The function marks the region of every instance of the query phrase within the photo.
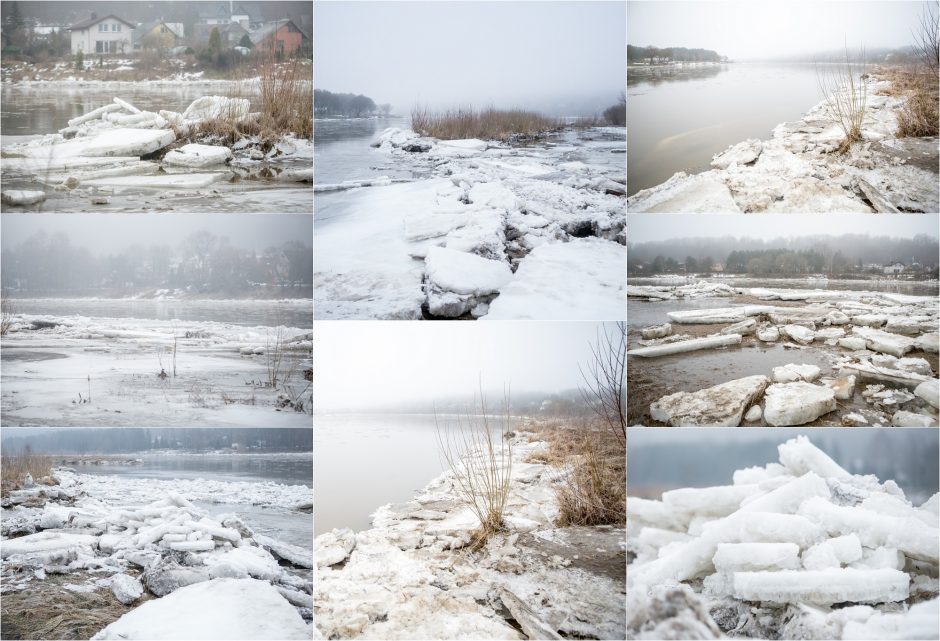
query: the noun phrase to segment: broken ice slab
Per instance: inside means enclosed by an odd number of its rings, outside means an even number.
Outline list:
[[[724,335],[727,334],[734,334],[745,335],[755,333],[757,326],[757,320],[752,317],[738,323],[733,324],[721,329],[719,333]]]
[[[935,408],[940,408],[940,379],[933,378],[918,384],[914,390],[914,394],[921,398],[931,405]]]
[[[823,570],[809,571],[787,570],[780,571],[734,572],[732,591],[733,597],[744,600],[771,603],[811,603],[821,605],[850,602],[855,603],[878,603],[902,601],[908,598],[910,579],[906,573],[894,569],[862,570],[851,568],[832,568]]]
[[[816,544],[804,552],[802,556],[802,566],[808,570],[822,570],[828,568],[838,568],[861,559],[863,554],[861,543],[857,535],[853,533],[847,535],[831,538]]]
[[[158,150],[175,141],[176,137],[173,130],[125,128],[113,128],[78,139],[74,139],[49,145],[26,145],[18,146],[16,151],[23,154],[27,157],[39,159],[52,159],[81,156],[86,157],[142,156]]]
[[[784,334],[785,334],[795,341],[802,344],[808,344],[814,341],[815,337],[815,331],[800,325],[788,324],[782,328]]]
[[[891,424],[898,427],[935,427],[939,424],[936,417],[930,416],[923,414],[903,410],[899,410],[892,415]]]
[[[642,357],[656,357],[705,349],[724,347],[741,343],[743,337],[739,334],[730,334],[728,335],[716,335],[652,346],[632,349],[628,351],[628,355]]]
[[[666,323],[642,328],[641,333],[642,337],[647,340],[661,338],[668,336],[672,333],[672,327],[670,323]]]
[[[915,348],[925,352],[934,353],[940,352],[940,332],[932,332],[924,333],[915,339]]]
[[[46,196],[45,192],[36,190],[6,190],[2,192],[2,202],[8,205],[15,206],[26,206],[39,203],[45,200]]]
[[[744,306],[736,307],[678,311],[667,314],[672,321],[679,324],[701,324],[734,323],[742,322],[747,318],[772,311],[774,307],[768,306],[746,305]]]
[[[838,506],[820,498],[811,498],[799,506],[798,512],[817,523],[829,533],[838,535],[856,533],[864,546],[870,548],[883,547],[893,547],[916,559],[937,563],[940,558],[940,535],[937,527],[933,527],[916,518],[895,517],[860,507]]]
[[[110,187],[118,190],[130,188],[179,189],[198,189],[207,187],[224,178],[226,174],[220,173],[201,173],[197,174],[174,174],[110,177],[88,180],[84,181],[84,185],[103,187]]]
[[[716,571],[723,573],[743,571],[798,569],[800,566],[800,547],[794,543],[724,543],[718,545],[713,561]]]
[[[839,478],[848,478],[850,474],[823,451],[817,447],[804,435],[800,435],[778,446],[779,459],[782,465],[793,475],[800,476],[810,471],[824,478],[834,477]]]
[[[773,426],[796,426],[811,422],[824,415],[836,409],[835,393],[832,388],[801,382],[769,385],[765,393],[764,421]]]
[[[168,152],[163,159],[166,164],[199,168],[212,165],[223,164],[232,157],[232,152],[228,147],[211,145],[193,144],[188,144]]]
[[[766,376],[756,375],[731,381],[691,393],[687,392],[680,392],[663,397],[651,404],[650,409],[651,417],[655,420],[673,426],[739,426],[747,408],[757,400],[770,382]],[[638,351],[671,347],[681,343],[671,344],[632,350],[627,353],[632,354]],[[739,343],[741,338],[738,334],[719,338],[736,338]]]
[[[758,485],[742,485],[720,486],[701,488],[685,488],[663,492],[662,500],[667,509],[691,515],[702,515],[716,517],[726,516],[737,510],[744,499],[760,492]]]
[[[871,350],[880,352],[898,357],[902,356],[913,349],[914,345],[914,340],[908,337],[868,327],[853,327],[853,334],[861,338],[865,339],[867,348]]]
[[[913,389],[928,380],[928,376],[909,371],[886,367],[882,367],[866,361],[860,361],[843,364],[840,369],[840,375],[853,374],[863,381],[874,381],[899,385]]]
[[[800,381],[813,382],[820,376],[820,368],[814,365],[808,364],[796,365],[798,364],[790,363],[773,369],[772,377],[775,383],[784,383]]]

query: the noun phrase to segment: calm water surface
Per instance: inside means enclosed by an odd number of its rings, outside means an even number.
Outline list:
[[[434,416],[423,414],[316,414],[314,420],[315,477],[314,481],[315,529],[317,534],[339,527],[347,527],[357,531],[371,528],[371,514],[385,503],[409,501],[415,493],[444,470],[439,455]]]
[[[312,302],[308,299],[303,303],[271,301],[194,301],[139,299],[90,300],[86,299],[14,299],[15,312],[24,314],[71,315],[105,318],[135,318],[155,320],[173,320],[228,323],[241,326],[273,326],[282,325],[304,329],[312,328]]]
[[[736,63],[664,72],[649,76],[644,70],[628,70],[628,194],[660,184],[678,171],[695,172],[708,169],[712,156],[730,146],[749,138],[768,139],[777,123],[796,120],[822,99],[819,93],[815,68],[812,64],[783,64]]]
[[[413,172],[392,161],[390,156],[378,152],[369,145],[381,132],[390,127],[410,128],[410,120],[402,117],[372,119],[316,119],[314,129],[315,184],[332,184],[352,180],[359,180],[384,176],[392,178],[410,178]]]

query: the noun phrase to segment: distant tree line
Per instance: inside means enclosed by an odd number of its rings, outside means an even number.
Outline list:
[[[325,116],[361,117],[379,114],[387,117],[391,111],[391,104],[385,104],[377,105],[372,98],[360,94],[342,93],[335,93],[321,89],[314,89],[314,107],[316,115]]]
[[[712,50],[698,48],[670,47],[661,48],[653,46],[640,47],[628,44],[627,51],[628,63],[644,63],[651,64],[669,62],[718,62],[727,61],[727,57],[723,56]]]
[[[604,119],[608,124],[616,126],[626,126],[626,96],[625,92],[621,92],[618,103],[604,110],[603,115]]]
[[[819,235],[790,238],[755,239],[730,236],[705,238],[695,237],[633,243],[628,244],[628,269],[631,274],[647,273],[661,267],[660,273],[700,272],[711,271],[715,265],[725,270],[739,273],[747,270],[747,260],[756,259],[753,267],[766,273],[769,268],[778,269],[783,273],[799,273],[801,268],[810,273],[849,270],[859,273],[866,264],[886,264],[898,259],[906,265],[918,263],[924,273],[936,272],[938,263],[938,238],[921,233],[911,238],[897,238],[859,234],[844,234],[839,236]],[[822,264],[817,256],[823,256]]]
[[[154,449],[195,450],[246,449],[285,451],[312,451],[312,430],[284,428],[224,428],[202,429],[180,428],[129,428],[83,429],[74,428],[21,436],[4,434],[2,445],[4,452],[21,452],[28,446],[36,453],[63,454],[99,454],[141,452]]]
[[[312,285],[312,246],[294,240],[259,251],[231,246],[228,238],[203,230],[190,235],[176,248],[163,244],[129,246],[121,251],[103,256],[95,256],[87,248],[74,246],[66,234],[40,232],[2,253],[2,285],[4,292],[38,294],[91,293],[97,290],[138,291],[144,288],[188,289],[199,292],[236,293],[261,285]]]

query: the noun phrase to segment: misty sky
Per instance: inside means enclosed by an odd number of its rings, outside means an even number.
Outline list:
[[[50,235],[61,230],[67,234],[73,246],[84,246],[97,255],[116,253],[131,245],[178,244],[193,232],[205,229],[219,236],[227,236],[233,246],[248,249],[262,250],[294,239],[312,246],[312,219],[307,215],[271,214],[262,215],[208,214],[98,214],[2,214],[2,248],[13,248],[34,234],[43,230]]]
[[[533,108],[557,115],[579,115],[568,111],[580,107],[580,113],[598,112],[615,103],[625,84],[626,9],[623,2],[317,2],[315,9],[315,87],[322,89],[368,95],[378,103],[392,103],[398,113],[407,113],[418,103],[435,109],[464,105]]]
[[[314,406],[319,411],[368,409],[373,406],[465,395],[470,402],[482,375],[484,390],[500,390],[506,383],[515,391],[544,391],[550,393],[573,389],[581,382],[578,364],[587,364],[590,357],[590,346],[603,324],[584,322],[548,322],[514,323],[509,322],[439,323],[417,322],[383,322],[319,323],[316,331],[314,363],[316,377]]]
[[[859,233],[874,236],[884,236],[910,238],[918,234],[927,234],[936,238],[938,234],[937,217],[917,214],[903,214],[888,216],[864,214],[837,214],[829,215],[807,214],[790,214],[777,216],[763,215],[749,216],[737,214],[716,215],[684,214],[673,214],[664,219],[664,214],[630,214],[628,224],[628,240],[632,243],[667,240],[674,238],[711,237],[751,237],[765,240],[782,237],[809,236],[823,234],[839,235]]]
[[[734,2],[656,2],[633,0],[628,2],[628,44],[640,46],[677,46],[711,49],[734,60],[765,59],[841,49],[847,43],[851,50],[863,45],[869,50],[880,47],[893,48],[913,44],[912,30],[916,30],[924,2],[867,1],[829,2],[817,0],[745,0]]]

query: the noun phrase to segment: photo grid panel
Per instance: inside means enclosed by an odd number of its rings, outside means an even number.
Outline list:
[[[626,609],[626,6],[624,2],[317,2],[315,19],[314,414],[315,559],[314,626],[317,638],[626,638]]]
[[[940,153],[937,104],[940,6],[936,3],[627,1],[627,425],[627,639],[761,638],[765,639],[937,638],[940,633],[937,574],[940,559],[938,349],[940,338]]]
[[[313,627],[313,4],[308,0],[265,2],[47,2],[27,0],[0,4],[3,32],[2,61],[0,255],[0,639],[313,639]]]

